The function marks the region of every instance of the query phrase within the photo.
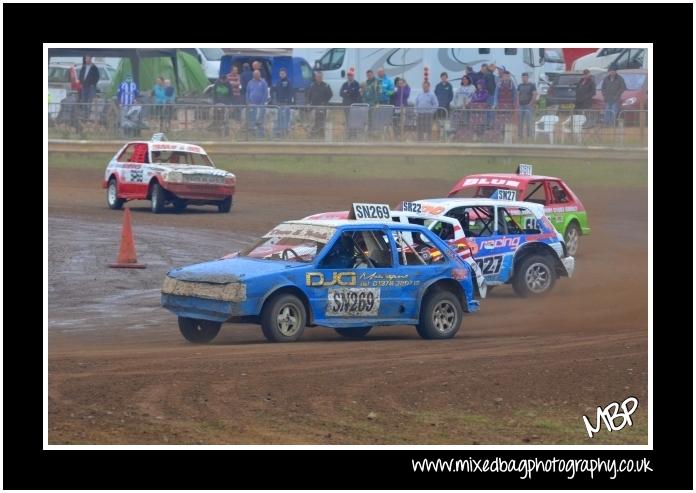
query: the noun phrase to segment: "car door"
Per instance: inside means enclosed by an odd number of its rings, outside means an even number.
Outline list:
[[[395,262],[398,277],[395,281],[395,296],[394,305],[400,317],[407,319],[415,319],[419,317],[417,300],[423,285],[428,283],[434,279],[445,277],[451,278],[452,261],[450,258],[452,254],[441,249],[432,237],[438,236],[431,231],[423,232],[413,231],[407,228],[402,228],[395,227],[390,233],[390,237],[396,257]]]
[[[143,176],[143,167],[149,160],[147,143],[131,143],[124,150],[117,158],[117,164],[119,171],[119,195],[125,198],[137,199],[138,198],[146,198],[148,185]]]
[[[397,307],[398,295],[398,273],[394,266],[392,246],[388,238],[386,228],[381,229],[373,227],[350,229],[337,233],[333,243],[327,246],[327,252],[318,260],[317,269],[306,273],[306,288],[315,312],[315,319],[329,326],[348,326],[369,325],[382,321],[388,321],[403,318]]]
[[[577,211],[578,208],[573,195],[567,189],[563,183],[558,180],[546,180],[545,187],[546,200],[544,209],[547,216],[553,225],[559,232],[564,233],[566,225],[566,212]]]

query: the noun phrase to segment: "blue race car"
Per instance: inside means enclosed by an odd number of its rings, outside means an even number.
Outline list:
[[[217,335],[223,322],[259,323],[266,338],[272,342],[297,341],[307,325],[332,327],[342,336],[355,339],[365,336],[374,325],[416,325],[419,335],[426,339],[452,338],[459,329],[464,312],[475,312],[480,304],[476,297],[485,297],[485,284],[468,264],[459,258],[456,252],[431,231],[422,226],[392,222],[387,214],[384,219],[364,220],[304,220],[283,222],[265,235],[253,246],[236,256],[171,270],[163,283],[161,304],[177,315],[181,333],[190,342],[207,343]],[[422,255],[418,253],[422,244],[439,249],[441,255]]]

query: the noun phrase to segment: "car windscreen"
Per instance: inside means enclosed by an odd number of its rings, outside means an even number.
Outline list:
[[[241,253],[241,256],[269,260],[284,260],[308,263],[313,261],[333,236],[335,232],[335,228],[322,225],[283,223],[273,229],[265,235],[254,245]]]
[[[212,162],[206,154],[202,154],[180,151],[171,151],[164,150],[160,151],[152,151],[152,163],[161,163],[185,165],[208,166],[213,166]]]

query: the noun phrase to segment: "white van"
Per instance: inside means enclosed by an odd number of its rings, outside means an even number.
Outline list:
[[[212,82],[218,79],[220,67],[220,61],[225,52],[220,48],[183,48],[181,50],[197,58],[201,65],[208,80]]]
[[[647,50],[643,48],[601,48],[594,52],[579,58],[573,63],[573,71],[580,71],[584,69],[598,69],[607,70],[610,65],[616,64],[618,69],[633,69],[648,68],[647,61]]]
[[[429,68],[429,79],[433,85],[439,82],[441,72],[448,72],[450,82],[457,88],[467,65],[478,71],[482,63],[495,63],[511,72],[513,79],[518,83],[522,72],[529,72],[531,82],[536,83],[538,92],[543,95],[548,87],[548,75],[564,72],[564,62],[561,48],[333,48],[326,50],[315,48],[300,48],[293,50],[293,55],[305,58],[315,69],[323,72],[325,82],[331,86],[333,93],[332,103],[341,103],[340,88],[345,81],[348,70],[352,67],[356,73],[356,80],[362,83],[366,78],[366,70],[371,69],[376,73],[378,68],[384,67],[387,76],[405,78],[411,88],[411,101],[420,92],[425,66]]]

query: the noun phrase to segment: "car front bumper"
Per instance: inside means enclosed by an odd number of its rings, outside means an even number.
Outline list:
[[[164,182],[162,185],[164,189],[182,199],[197,200],[209,200],[214,201],[223,200],[234,195],[235,191],[235,185],[230,185],[199,183],[180,183]]]

